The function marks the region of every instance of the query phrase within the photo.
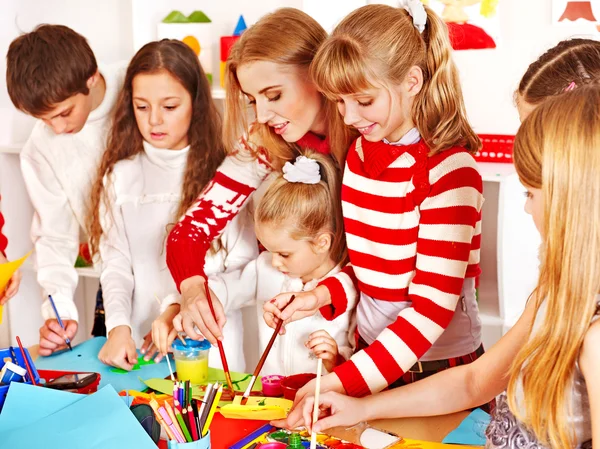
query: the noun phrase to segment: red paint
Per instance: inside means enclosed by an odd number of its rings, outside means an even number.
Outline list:
[[[283,393],[284,398],[291,400],[295,400],[294,399],[298,390],[304,386],[313,379],[316,378],[316,375],[311,373],[304,373],[285,377],[281,382],[281,386]]]

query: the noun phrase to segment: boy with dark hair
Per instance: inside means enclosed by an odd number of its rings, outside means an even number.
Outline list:
[[[80,244],[80,229],[84,228],[91,183],[95,176],[101,156],[105,148],[111,114],[122,85],[126,67],[122,64],[98,68],[95,57],[85,38],[68,27],[45,24],[11,42],[7,55],[7,85],[9,96],[16,107],[26,113],[39,119],[21,153],[21,166],[26,186],[34,208],[32,235],[37,257],[37,278],[44,291],[42,313],[45,323],[40,330],[40,355],[47,355],[64,348],[66,337],[72,339],[77,331],[78,313],[73,298],[78,279],[74,265]],[[51,294],[67,331],[59,326],[47,295]]]

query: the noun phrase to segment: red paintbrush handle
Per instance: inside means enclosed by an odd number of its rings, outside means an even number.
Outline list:
[[[27,359],[26,355],[20,339],[17,335],[16,339],[23,357],[26,367],[27,371],[32,383],[32,385],[36,385],[35,379],[33,375],[32,371]]]
[[[217,339],[217,345],[219,350],[224,372],[226,377],[227,383],[229,388],[233,391],[233,386],[230,379],[229,369],[224,349],[221,341]],[[208,285],[208,279],[205,282],[205,291],[210,310],[215,322],[217,321],[216,314],[212,302]]]

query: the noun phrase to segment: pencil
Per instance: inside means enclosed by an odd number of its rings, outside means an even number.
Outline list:
[[[32,370],[27,358],[25,351],[23,347],[19,336],[16,336],[16,339],[26,366],[27,371],[32,383],[32,385],[36,386],[37,385],[35,379],[33,375]]]
[[[174,411],[176,418],[179,423],[184,435],[187,442],[191,442],[192,441],[191,436],[183,419],[181,412],[176,408]]]
[[[319,402],[320,386],[322,371],[322,360],[323,359],[319,358],[317,364],[316,384],[315,391],[313,413],[313,417],[311,427],[311,438],[310,449],[316,449],[316,439],[317,435],[312,428],[318,419],[319,411]]]
[[[174,410],[166,400],[164,403],[164,408],[166,409],[167,413],[171,420],[175,429],[180,434],[182,438],[182,439],[186,440],[183,437],[183,432],[181,428],[174,412]]]
[[[51,295],[48,295],[49,299],[50,302],[56,316],[58,323],[65,332],[65,334],[64,338],[67,345],[72,352],[71,340],[66,335],[66,329],[61,319],[53,299]]]
[[[187,409],[187,413],[192,439],[194,441],[196,441],[200,439],[199,435],[198,434],[196,422],[193,411],[192,405],[190,404]]]
[[[214,397],[212,402],[211,407],[201,433],[201,437],[204,437],[207,433],[209,429],[215,413],[217,407],[221,396],[223,391],[223,385],[220,385]]]
[[[222,342],[219,340],[217,340],[217,344],[219,351],[222,363],[226,381],[230,391],[234,391],[233,385],[232,383],[228,365],[225,354]],[[211,313],[215,321],[217,321],[216,314],[213,306],[211,297],[208,285],[208,280],[206,280],[204,284],[205,288],[205,292],[208,302]]]
[[[159,411],[159,407],[158,403],[155,399],[151,399],[149,403],[155,414],[156,418],[161,426],[164,428],[170,440],[176,440],[175,436],[173,432],[169,427],[162,416]]]
[[[247,388],[243,395],[241,402],[241,405],[246,405],[247,402],[254,385],[259,374],[273,345],[275,340],[279,333],[283,324],[283,320],[279,320],[270,340],[261,357],[251,378]],[[281,310],[283,312],[291,302],[295,299],[295,295],[292,295],[289,301]]]
[[[205,394],[204,400],[205,402],[202,408],[202,413],[199,419],[200,428],[201,432],[201,436],[203,436],[202,432],[205,424],[210,413],[213,403],[215,397],[220,387],[222,392],[222,385],[219,385],[217,381],[214,385],[212,389],[207,396]]]

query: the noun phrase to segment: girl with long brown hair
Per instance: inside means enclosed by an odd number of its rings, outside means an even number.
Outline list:
[[[156,297],[163,299],[163,307],[178,299],[177,289],[166,268],[164,245],[170,226],[186,211],[212,178],[226,155],[221,139],[221,120],[211,97],[210,86],[194,52],[181,41],[163,40],[147,44],[138,51],[129,64],[113,118],[113,125],[92,192],[89,226],[90,243],[93,254],[99,254],[102,268],[100,279],[103,289],[108,339],[98,357],[105,363],[129,370],[137,361],[136,347],[144,337],[143,351],[149,359],[157,350],[149,350],[151,325],[160,312]],[[245,225],[245,218],[243,214],[228,227],[227,232],[213,246],[206,260],[206,271],[212,273],[242,265],[256,257],[257,247],[252,228]],[[232,330],[226,345],[234,369],[244,369],[241,315],[237,312],[229,317]],[[219,364],[217,356],[211,363]]]
[[[243,33],[232,49],[227,64],[225,85],[226,97],[223,137],[228,156],[207,188],[171,232],[167,244],[167,264],[182,295],[182,329],[193,338],[200,338],[194,327],[213,343],[223,335],[222,327],[226,317],[217,310],[217,321],[212,318],[204,291],[205,274],[203,267],[206,252],[214,238],[218,236],[256,190],[263,191],[267,184],[263,184],[270,173],[280,171],[285,162],[294,160],[300,150],[306,148],[333,155],[342,162],[355,132],[345,126],[333,103],[318,92],[309,74],[309,67],[318,49],[327,36],[325,31],[314,19],[297,9],[283,8],[265,16]],[[248,122],[247,113],[252,112],[252,119]]]

